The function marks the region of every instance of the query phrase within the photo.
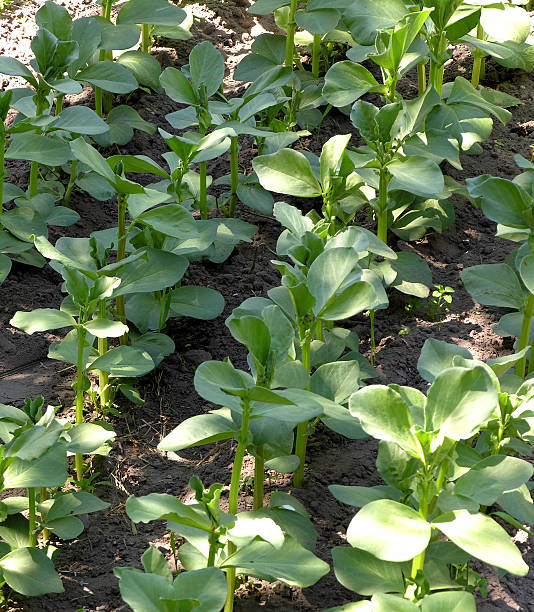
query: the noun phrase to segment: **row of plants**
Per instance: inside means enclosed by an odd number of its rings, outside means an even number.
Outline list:
[[[319,425],[354,440],[370,436],[380,441],[376,467],[385,484],[373,488],[331,485],[332,496],[359,510],[347,528],[347,544],[332,551],[336,577],[344,587],[370,599],[330,610],[475,610],[474,591],[485,583],[470,565],[471,557],[518,576],[529,570],[501,522],[523,529],[534,521],[529,485],[533,469],[526,459],[532,444],[531,325],[534,303],[531,245],[534,165],[518,156],[523,172],[513,182],[484,175],[459,183],[444,174],[445,162],[461,170],[461,154],[477,154],[492,131],[493,118],[506,124],[518,99],[478,85],[488,55],[506,67],[531,70],[530,19],[518,4],[454,0],[443,2],[308,2],[304,8],[282,0],[257,0],[250,11],[261,16],[272,12],[287,36],[261,34],[233,77],[251,83],[240,98],[223,95],[224,57],[208,42],[193,48],[187,66],[163,70],[149,53],[152,36],[183,38],[190,23],[185,12],[164,0],[128,1],[111,22],[111,2],[103,2],[102,16],[72,20],[65,8],[48,1],[39,10],[30,69],[13,58],[0,57],[1,72],[26,79],[28,88],[0,93],[1,159],[31,161],[27,190],[1,179],[1,275],[5,280],[13,261],[42,267],[47,261],[63,280],[61,308],[16,312],[10,323],[28,334],[63,328],[67,335],[50,345],[49,356],[75,366],[75,424],[55,418],[55,409],[29,400],[23,410],[2,405],[2,488],[27,488],[27,497],[5,497],[2,507],[0,572],[7,587],[28,597],[61,590],[49,538],[73,539],[81,533],[79,515],[107,506],[91,493],[94,476],[83,455],[106,454],[112,442],[117,392],[142,407],[136,382],[176,349],[165,332],[169,318],[216,319],[225,303],[218,291],[196,285],[188,270],[193,261],[224,262],[240,242],[251,241],[258,227],[234,217],[240,203],[264,215],[273,215],[282,227],[273,262],[282,279],[265,297],[247,298],[225,321],[231,336],[246,348],[249,371],[237,370],[228,360],[203,362],[195,371],[194,389],[217,409],[185,420],[158,444],[162,452],[234,439],[237,443],[227,501],[221,502],[224,485],[190,480],[196,503],[184,504],[175,496],[157,493],[127,500],[126,511],[133,522],[168,521],[174,555],[184,569],[175,579],[162,553],[151,546],[142,557],[143,569],[116,568],[122,597],[133,610],[233,610],[237,574],[304,587],[315,584],[331,567],[313,554],[317,535],[306,509],[293,495],[273,491],[265,507],[266,470],[292,474],[295,488],[304,486],[307,442]],[[457,346],[430,340],[424,345],[417,369],[431,385],[426,395],[412,387],[375,385],[374,319],[376,310],[388,308],[391,288],[418,299],[429,296],[433,278],[427,264],[413,253],[393,250],[396,237],[409,241],[446,229],[454,221],[453,194],[464,194],[498,226],[498,235],[521,244],[505,263],[466,268],[461,279],[479,303],[513,308],[498,324],[497,332],[517,338],[514,354],[483,363]],[[127,94],[140,86],[164,93],[184,107],[166,116],[171,131],[157,129],[166,144],[165,167],[142,155],[101,155],[106,146],[127,144],[137,128],[155,135],[156,129],[125,103],[114,106],[111,94]],[[69,206],[75,189],[102,201],[116,200],[117,224],[80,239],[66,236],[51,244],[46,226],[70,226],[80,218]],[[348,115],[363,144],[351,147],[352,133],[335,135],[325,143],[319,156],[290,146],[319,125],[333,106]],[[474,48],[473,78],[444,83],[444,68],[454,42],[465,42]],[[254,458],[254,509],[239,512],[245,453]],[[365,312],[369,323],[370,359],[361,354],[359,337],[338,324]],[[404,75],[417,65],[419,96],[404,100],[396,87]],[[320,200],[319,209],[305,215],[296,207],[273,198],[272,193]],[[246,137],[258,148],[249,174],[239,171],[239,146]],[[88,84],[94,87],[95,109],[63,103]],[[208,162],[229,152],[229,175],[208,177]],[[67,488],[67,455],[74,455],[74,476]],[[367,93],[380,94],[380,105],[359,99]],[[357,224],[372,217],[376,233]],[[230,187],[216,198],[209,185]],[[302,47],[311,51],[311,70],[306,62]],[[86,419],[92,403],[96,420]]]

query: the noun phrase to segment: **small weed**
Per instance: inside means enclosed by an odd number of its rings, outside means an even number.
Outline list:
[[[428,300],[427,309],[432,320],[437,321],[441,313],[442,314],[447,314],[450,310],[450,305],[453,299],[454,290],[452,287],[439,284],[434,284],[435,289]]]
[[[398,332],[398,335],[401,336],[406,335],[410,333],[410,328],[406,325],[402,325]]]

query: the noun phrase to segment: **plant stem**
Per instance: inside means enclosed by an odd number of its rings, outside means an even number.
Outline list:
[[[518,346],[516,351],[519,352],[524,349],[528,345],[530,337],[531,320],[534,308],[534,294],[530,293],[525,307]],[[516,375],[521,378],[524,378],[527,360],[526,354],[516,365]]]
[[[39,166],[37,162],[33,161],[32,160],[31,165],[29,183],[29,194],[31,198],[37,195],[37,190],[38,172]]]
[[[238,136],[232,136],[231,139],[230,153],[231,171],[231,193],[228,214],[229,217],[235,217],[235,211],[238,198],[237,195],[237,191],[239,184],[239,166],[238,164],[239,160],[238,155],[239,151],[238,144]]]
[[[109,389],[108,387],[109,379],[108,373],[101,370],[98,370],[100,398],[100,406],[102,411],[109,405]],[[98,352],[99,356],[103,356],[107,351],[108,347],[107,338],[98,338]],[[105,300],[100,300],[99,305],[99,318],[106,318],[106,304]]]
[[[56,98],[55,113],[56,116],[60,114],[62,112],[63,106],[64,94],[61,94]]]
[[[316,325],[316,339],[322,341],[323,341],[323,324],[322,320],[318,319],[317,318]]]
[[[319,78],[319,68],[321,52],[321,34],[314,34],[313,37],[312,65],[312,73],[315,78]]]
[[[149,25],[147,24],[142,24],[142,34],[141,51],[146,52],[144,53],[149,53],[151,46],[151,39]]]
[[[418,87],[418,95],[421,96],[426,89],[426,62],[422,61],[417,65]]]
[[[412,560],[412,564],[411,577],[415,578],[419,570],[423,570],[425,558],[426,548]],[[425,490],[423,491],[423,495],[419,505],[419,514],[426,522],[428,514],[428,507],[427,492],[428,486],[426,483]]]
[[[207,220],[208,216],[207,199],[207,162],[201,162],[199,166],[200,182],[200,186],[199,207],[202,220]]]
[[[387,234],[388,230],[387,217],[387,190],[388,184],[387,169],[383,166],[380,170],[378,202],[377,223],[377,237],[387,245]]]
[[[4,187],[5,165],[5,151],[6,145],[5,130],[3,122],[0,126],[0,214],[4,213],[3,212],[3,197]],[[0,222],[0,229],[2,228],[2,224]]]
[[[239,488],[243,461],[246,450],[250,418],[250,401],[244,398],[242,406],[243,409],[242,416],[240,433],[238,439],[238,445],[234,459],[229,496],[229,514],[237,514]],[[233,607],[235,586],[236,568],[226,568],[228,592],[225,605],[224,612],[233,612]],[[228,542],[227,549],[228,557],[236,551],[236,547],[232,542]]]
[[[125,218],[127,206],[127,195],[123,194],[118,194],[118,235],[117,258],[117,262],[121,261],[125,258],[127,237],[125,222]],[[124,295],[116,297],[116,307],[121,321],[126,325],[125,300]],[[123,345],[127,344],[128,338],[127,333],[120,337],[120,344]]]
[[[371,365],[375,365],[376,353],[375,330],[374,320],[375,318],[375,310],[369,310],[370,324],[370,336],[371,360],[370,358]]]
[[[27,489],[28,496],[29,512],[28,540],[29,547],[37,547],[36,520],[36,489],[32,487]]]
[[[212,526],[212,531],[209,537],[209,550],[207,566],[212,568],[215,564],[215,557],[217,549],[218,535],[215,531],[215,526]]]
[[[477,48],[474,51],[473,55],[474,59],[472,71],[472,77],[471,82],[474,88],[478,87],[480,78],[483,58],[483,51]],[[483,36],[483,29],[480,23],[477,26],[477,39],[482,40]]]
[[[285,65],[292,68],[293,66],[293,59],[295,50],[294,45],[294,38],[296,27],[295,18],[295,14],[297,10],[298,4],[298,0],[291,0],[290,8],[288,18],[288,26],[286,40]]]
[[[264,447],[262,445],[256,447],[256,451],[254,473],[254,500],[253,509],[256,510],[263,507],[264,487],[265,472],[264,461]]]
[[[99,87],[95,87],[95,111],[101,118],[103,113],[103,90]],[[111,16],[112,0],[103,0],[102,5],[102,17],[107,20],[110,21]],[[99,57],[98,61],[101,62],[106,59],[106,50],[102,49],[99,52]]]
[[[40,489],[40,501],[41,503],[47,500],[49,496],[48,495],[48,490],[45,486]],[[43,539],[43,543],[46,543],[50,538],[50,530],[44,527],[41,533]],[[45,523],[45,517],[42,512],[41,515],[41,521]]]
[[[438,65],[435,61],[431,59],[430,66],[429,81],[433,86],[441,97],[444,71],[444,64]],[[438,42],[437,49],[435,49],[435,55],[439,56],[446,50],[447,44],[446,34],[442,30]]]
[[[78,160],[73,160],[71,163],[71,169],[69,178],[69,182],[66,189],[63,200],[65,205],[69,204],[72,192],[75,184],[77,168]]]
[[[305,463],[308,434],[308,422],[306,421],[297,425],[295,445],[295,454],[299,459],[299,464],[293,475],[293,484],[296,488],[300,488],[303,486],[304,474],[304,467]],[[302,362],[309,374],[311,370],[310,339],[306,338],[302,346]]]
[[[83,397],[84,375],[84,350],[86,331],[80,324],[77,329],[77,373],[76,396],[76,425],[83,424]],[[85,466],[82,454],[75,454],[75,467],[78,482],[82,480]]]

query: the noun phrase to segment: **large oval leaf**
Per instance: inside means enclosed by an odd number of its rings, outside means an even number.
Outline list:
[[[430,540],[431,530],[431,525],[414,510],[406,505],[390,500],[385,499],[372,502],[363,507],[352,520],[347,530],[347,540],[353,546],[367,551],[379,559],[387,561],[400,562],[409,561],[426,549]]]

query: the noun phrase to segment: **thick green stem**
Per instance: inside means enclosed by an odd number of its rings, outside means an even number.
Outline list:
[[[30,197],[36,196],[38,192],[37,187],[38,176],[39,166],[38,162],[32,161],[31,164],[29,184],[29,193]]]
[[[229,514],[237,514],[239,489],[241,476],[241,472],[247,443],[250,418],[250,400],[244,400],[241,426],[236,453],[233,466],[232,473],[229,496]],[[228,591],[225,605],[224,612],[233,612],[233,607],[235,586],[236,568],[229,568],[226,570],[227,576],[227,583]],[[228,557],[236,551],[236,547],[232,542],[228,542],[227,549]]]
[[[378,200],[377,225],[377,237],[387,245],[388,222],[387,224],[387,193],[388,185],[387,168],[381,168],[380,172]]]
[[[108,373],[100,370],[98,372],[99,381],[100,403],[101,411],[109,405],[109,386],[108,388],[109,378]],[[98,338],[98,352],[101,357],[107,352],[108,347],[107,338]],[[105,319],[107,314],[106,302],[102,299],[99,303],[99,317]]]
[[[238,198],[237,191],[239,184],[239,167],[238,163],[239,161],[238,154],[239,150],[238,143],[238,136],[232,136],[231,139],[230,158],[231,164],[231,191],[229,208],[228,213],[228,217],[234,217]]]
[[[318,319],[317,318],[316,325],[316,339],[320,341],[323,341],[323,324],[322,320]]]
[[[103,90],[99,87],[95,87],[95,111],[101,118],[103,113]],[[110,21],[111,16],[112,0],[103,0],[102,5],[102,17],[107,20]],[[106,50],[102,49],[99,52],[99,62],[105,61],[106,57]]]
[[[517,351],[518,352],[522,351],[529,344],[531,323],[534,307],[534,294],[530,293],[525,308]],[[527,359],[526,354],[516,365],[516,375],[521,378],[524,378],[525,374]]]
[[[314,34],[313,37],[312,63],[312,73],[315,78],[319,78],[319,69],[321,53],[321,34]]]
[[[121,261],[125,258],[127,237],[125,220],[127,205],[127,196],[123,194],[118,194],[118,235],[117,258],[117,262]],[[116,307],[121,321],[126,325],[125,299],[123,295],[116,298]],[[128,338],[127,334],[124,334],[120,339],[121,346],[127,344]]]
[[[45,501],[49,498],[48,490],[45,486],[40,489],[40,501],[41,503]],[[46,528],[43,528],[41,533],[44,544],[50,539],[50,530]],[[41,512],[41,521],[45,523],[45,517]]]
[[[419,570],[423,570],[425,558],[426,548],[412,560],[412,564],[411,577],[414,578],[416,577]],[[425,487],[422,498],[419,505],[419,513],[422,518],[426,521],[427,520],[428,512],[427,487]]]
[[[71,169],[69,178],[69,182],[63,200],[65,205],[69,204],[72,192],[74,187],[77,174],[77,167],[78,161],[74,159],[71,163]]]
[[[3,196],[4,188],[5,166],[5,150],[6,146],[5,129],[3,123],[0,126],[0,214],[4,213],[3,212]],[[0,229],[2,228],[2,224],[0,222]]]
[[[57,96],[56,100],[55,109],[55,114],[56,116],[60,114],[63,110],[63,106],[64,94],[60,94],[62,95]]]
[[[29,547],[37,547],[37,537],[36,530],[37,526],[36,519],[36,489],[32,487],[27,489],[28,496],[29,512],[28,540]]]
[[[212,568],[215,564],[215,557],[217,549],[218,539],[218,534],[214,531],[214,527],[212,527],[213,530],[209,537],[209,550],[207,566]]]
[[[201,162],[199,167],[200,181],[199,207],[202,221],[208,219],[207,194],[207,162]]]
[[[430,67],[429,82],[433,86],[441,97],[443,83],[444,69],[444,63],[438,64],[433,60],[431,58]],[[442,62],[441,56],[446,49],[447,45],[446,32],[441,32],[435,52],[435,54],[439,59]]]
[[[474,50],[473,55],[474,59],[472,71],[472,77],[471,82],[474,88],[478,87],[481,73],[481,69],[483,60],[483,51],[478,48]],[[477,26],[477,38],[482,41],[483,35],[483,29],[480,23]]]
[[[422,61],[417,65],[418,87],[418,93],[420,97],[426,89],[426,62]]]
[[[141,50],[146,53],[149,53],[151,47],[151,43],[150,26],[147,24],[142,24],[142,33]]]
[[[77,329],[77,373],[76,396],[76,425],[82,424],[84,419],[83,414],[84,384],[84,377],[85,373],[84,368],[84,350],[86,331],[80,324]],[[75,467],[78,482],[82,480],[85,466],[82,454],[75,454]]]
[[[299,464],[293,475],[293,485],[298,488],[303,487],[305,461],[308,436],[308,422],[306,421],[297,425],[295,445],[295,454],[299,459]],[[302,346],[302,362],[309,374],[311,370],[310,339],[306,339]]]
[[[292,68],[293,64],[293,59],[295,51],[294,44],[294,39],[296,27],[295,19],[295,15],[297,10],[298,4],[298,0],[291,0],[290,8],[288,18],[288,26],[287,31],[286,42],[285,65]]]
[[[256,510],[263,507],[264,487],[265,474],[264,457],[264,447],[262,445],[256,447],[256,451],[254,473],[254,502],[253,509]]]

